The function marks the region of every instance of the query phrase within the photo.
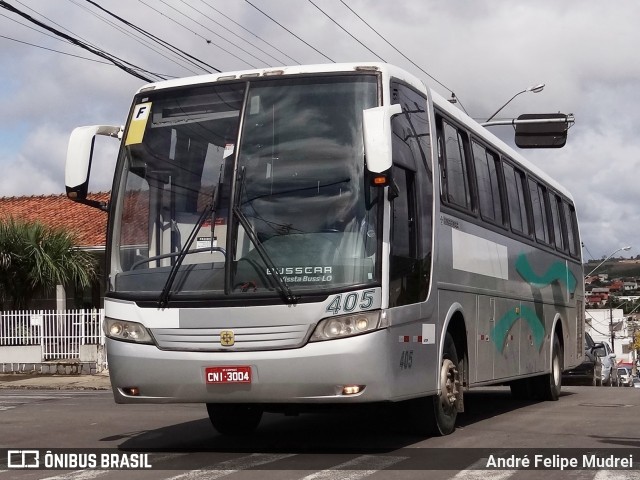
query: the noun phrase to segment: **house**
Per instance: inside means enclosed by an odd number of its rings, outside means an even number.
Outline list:
[[[17,197],[0,197],[0,220],[10,218],[32,221],[39,221],[46,226],[60,228],[70,231],[75,235],[78,246],[82,249],[94,253],[98,259],[99,271],[99,280],[89,290],[76,292],[71,286],[58,286],[55,296],[38,294],[29,307],[33,309],[98,308],[102,307],[105,288],[103,277],[106,240],[107,213],[98,209],[72,201],[64,194],[58,195],[25,196]],[[88,195],[90,199],[105,202],[109,200],[110,192],[100,192]]]
[[[608,299],[608,294],[585,294],[585,302],[592,308],[604,307],[607,303]]]
[[[613,281],[612,281],[609,287],[610,292],[622,292],[623,290],[624,285],[623,281],[619,280],[615,280]]]

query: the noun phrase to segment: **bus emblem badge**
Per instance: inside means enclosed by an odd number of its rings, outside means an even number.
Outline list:
[[[220,342],[222,346],[233,346],[235,343],[235,336],[233,331],[229,330],[223,330],[220,334]]]

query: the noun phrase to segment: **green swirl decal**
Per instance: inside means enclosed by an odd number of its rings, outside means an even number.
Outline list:
[[[524,254],[520,254],[517,259],[515,265],[516,270],[525,281],[538,288],[544,288],[556,281],[564,283],[570,292],[574,293],[577,285],[577,281],[573,273],[567,267],[567,265],[561,262],[554,262],[542,276],[538,276],[533,270],[527,258]]]
[[[521,318],[526,321],[531,330],[536,348],[540,349],[544,340],[545,328],[541,321],[533,310],[523,305],[519,314],[516,308],[509,311],[497,322],[491,333],[491,338],[495,339],[495,345],[502,352],[506,343],[507,334],[518,319]]]
[[[566,264],[558,261],[552,264],[542,276],[535,273],[525,254],[521,253],[516,260],[515,267],[519,275],[530,285],[534,288],[540,289],[545,288],[556,282],[564,284],[571,293],[575,292],[577,285],[577,281],[575,276],[568,268]],[[508,333],[511,329],[518,319],[522,318],[528,325],[532,333],[536,348],[540,349],[544,340],[545,330],[544,324],[538,316],[535,311],[523,305],[519,314],[516,308],[512,309],[500,318],[491,332],[491,336],[495,341],[496,348],[502,351],[505,346]]]

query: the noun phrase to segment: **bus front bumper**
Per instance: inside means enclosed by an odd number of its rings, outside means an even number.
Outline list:
[[[123,342],[107,339],[107,349],[110,375],[115,401],[119,403],[261,403],[280,404],[303,403],[342,403],[375,402],[389,400],[393,377],[388,356],[388,329],[358,336],[322,342],[310,343],[301,348],[287,350],[226,352],[162,351],[155,346]],[[214,367],[239,367],[250,367],[250,383],[207,383],[207,369]],[[361,386],[361,392],[345,395],[346,386]]]

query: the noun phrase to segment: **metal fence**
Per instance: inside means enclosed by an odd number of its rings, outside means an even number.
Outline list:
[[[105,339],[102,327],[104,316],[104,309],[98,310],[66,310],[62,311],[48,310],[0,311],[0,346],[40,345],[42,349],[42,360],[79,359],[81,345],[104,345]]]

